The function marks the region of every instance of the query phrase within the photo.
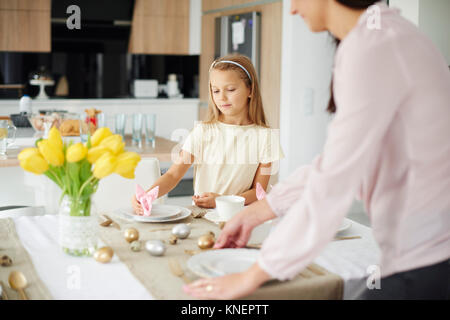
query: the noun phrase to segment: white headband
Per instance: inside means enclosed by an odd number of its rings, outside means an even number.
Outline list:
[[[223,60],[221,61],[215,61],[211,64],[210,71],[214,66],[215,64],[220,63],[228,63],[233,64],[239,67],[243,70],[244,70],[248,77],[249,77],[250,81],[252,81],[252,79],[249,72],[240,64],[236,62],[228,60]]]

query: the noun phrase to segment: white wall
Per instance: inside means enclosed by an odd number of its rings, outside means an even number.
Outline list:
[[[450,0],[420,0],[419,9],[419,27],[425,34],[429,36],[434,43],[445,57],[448,65],[450,65]]]
[[[190,0],[190,18],[189,22],[190,26],[189,35],[189,53],[192,55],[199,55],[201,52],[201,25],[202,17],[201,19],[202,13],[202,0]]]
[[[450,66],[450,0],[390,0],[390,6],[395,7],[400,9],[403,16],[417,25],[421,31],[427,35],[439,49],[446,59]]]
[[[331,118],[325,111],[329,98],[329,90],[335,47],[332,39],[327,33],[313,34],[299,16],[290,16],[290,0],[283,0],[283,18],[282,53],[280,125],[280,134],[282,147],[286,157],[280,162],[280,181],[301,165],[310,163],[313,158],[322,151],[326,136],[327,126]]]
[[[390,0],[389,3],[390,7],[395,7],[400,9],[401,11],[402,16],[406,18],[418,26],[419,24],[419,0]],[[443,1],[447,1],[449,0],[445,0]]]
[[[279,180],[281,181],[301,165],[310,164],[314,157],[322,152],[327,133],[327,127],[332,118],[326,111],[330,95],[330,85],[335,49],[334,41],[328,33],[315,34],[309,31],[308,27],[299,16],[290,16],[290,0],[283,0],[283,22],[281,88],[280,119],[280,138],[285,157],[280,163]],[[355,200],[348,212],[348,217],[365,225],[370,225],[363,206],[361,202]]]

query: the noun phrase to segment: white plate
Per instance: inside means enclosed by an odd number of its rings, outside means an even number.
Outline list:
[[[244,249],[228,249],[212,250],[197,254],[191,257],[187,262],[187,266],[192,272],[201,277],[208,277],[206,278],[221,276],[229,274],[241,272],[246,270],[256,262],[259,250],[251,249]]]
[[[218,210],[211,209],[205,214],[204,218],[212,222],[217,223],[224,221],[226,220],[221,219],[217,211]],[[353,222],[349,219],[345,218],[344,219],[340,227],[337,232],[341,232],[346,230],[351,227],[352,223]]]
[[[176,206],[157,204],[152,204],[151,216],[144,216],[136,215],[131,208],[123,209],[123,213],[131,217],[136,220],[148,221],[163,220],[173,218],[181,213],[180,207]]]
[[[129,219],[131,219],[138,222],[155,223],[170,222],[181,220],[186,218],[190,216],[192,211],[188,209],[183,207],[176,206],[172,206],[170,207],[174,207],[178,208],[179,212],[179,213],[174,216],[168,218],[160,219],[149,219],[150,217],[139,216],[133,213],[133,211],[131,208],[127,209],[120,209],[116,211],[116,213],[125,217]],[[155,207],[158,204],[154,204]]]
[[[341,226],[338,230],[337,232],[341,232],[346,230],[351,227],[352,223],[352,221],[350,219],[344,218],[344,220],[341,225]]]

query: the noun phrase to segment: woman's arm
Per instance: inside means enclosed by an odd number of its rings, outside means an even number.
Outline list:
[[[379,158],[385,138],[392,138],[388,133],[391,128],[400,124],[401,120],[395,123],[398,110],[410,93],[409,79],[404,72],[405,68],[402,60],[397,55],[396,42],[392,39],[384,39],[384,33],[372,33],[370,36],[383,38],[367,40],[367,44],[359,48],[360,42],[352,43],[356,48],[345,47],[347,51],[345,57],[336,66],[334,94],[339,107],[335,117],[328,127],[328,133],[322,156],[318,158],[308,171],[308,178],[302,194],[291,206],[265,241],[258,260],[259,266],[274,278],[281,280],[291,279],[312,261],[331,240],[338,229],[365,177],[373,172],[368,171]],[[283,198],[272,198],[268,205],[284,202]]]
[[[240,196],[245,198],[245,205],[251,204],[257,200],[256,193],[256,189],[257,183],[261,183],[260,184],[264,190],[267,190],[267,188],[271,175],[269,174],[265,174],[265,172],[270,172],[271,164],[272,163],[268,163],[266,164],[260,163],[257,170],[252,184],[252,188],[246,191],[239,195]]]

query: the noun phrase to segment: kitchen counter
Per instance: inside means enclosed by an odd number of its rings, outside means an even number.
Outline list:
[[[83,114],[85,110],[94,108],[105,113],[107,120],[107,126],[112,126],[114,122],[114,115],[120,113],[128,114],[127,124],[125,130],[126,133],[130,134],[132,129],[131,120],[131,115],[135,113],[152,114],[156,114],[156,127],[155,134],[166,139],[173,140],[173,136],[176,135],[176,140],[182,134],[185,134],[193,128],[195,123],[199,118],[199,99],[161,99],[125,98],[123,99],[55,99],[41,100],[33,99],[31,104],[33,113],[37,113],[41,110],[64,110],[75,113]],[[11,100],[0,100],[0,116],[6,116],[19,113],[19,99]]]
[[[131,138],[128,134],[125,139],[126,143],[126,150],[129,151],[137,152],[142,158],[151,157],[157,158],[160,162],[172,162],[171,157],[172,150],[176,150],[177,143],[166,139],[161,137],[156,137],[155,148],[151,146],[143,144],[143,148],[139,148],[131,144]],[[0,159],[0,167],[10,167],[19,166],[19,162],[17,156],[21,150],[27,147],[33,147],[33,138],[18,138],[16,144],[7,150],[7,159]],[[79,141],[79,137],[73,137],[73,141]],[[72,137],[68,137],[69,141]]]

